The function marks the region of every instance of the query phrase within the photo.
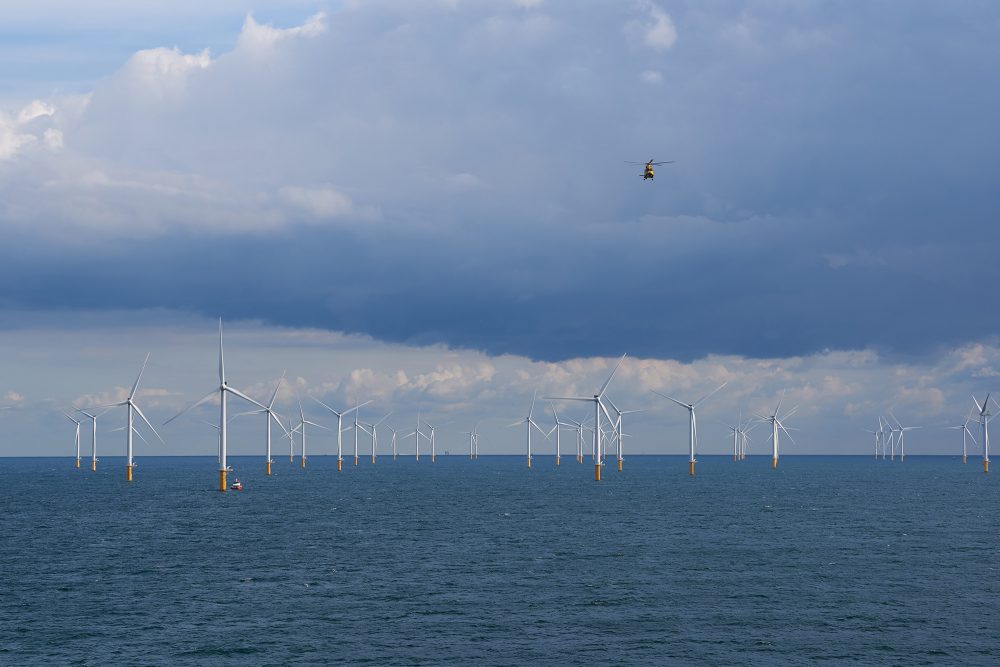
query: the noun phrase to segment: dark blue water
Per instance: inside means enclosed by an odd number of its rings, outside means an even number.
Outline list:
[[[515,457],[458,458],[381,460],[336,472],[334,458],[313,457],[306,472],[278,458],[273,478],[264,478],[261,459],[237,458],[233,462],[247,490],[218,494],[213,458],[143,458],[131,486],[124,481],[123,460],[104,457],[96,474],[56,459],[0,460],[0,664],[158,665],[412,664],[800,664],[807,662],[886,664],[1000,664],[1000,477],[983,475],[980,462],[941,457],[909,457],[904,464],[877,463],[866,457],[786,457],[774,473],[764,456],[739,464],[723,457],[704,457],[692,479],[681,457],[631,457],[621,475],[610,468],[598,485],[590,465],[538,457],[531,472]]]

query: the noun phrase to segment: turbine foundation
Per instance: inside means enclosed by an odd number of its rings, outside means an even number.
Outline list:
[[[989,461],[988,459],[983,461],[984,467],[984,473],[988,473],[989,471]]]
[[[92,459],[91,463],[91,467],[92,471],[96,472],[96,460],[94,460]]]
[[[689,461],[689,474],[690,476],[694,476],[695,472],[695,461]]]
[[[227,492],[227,470],[219,470],[219,492]]]
[[[779,458],[775,457],[773,458],[772,459],[772,469],[776,469],[778,465],[778,459]]]
[[[560,457],[557,456],[555,460],[555,465],[558,466],[560,465]]]
[[[133,480],[133,466],[131,465],[127,465],[126,468],[126,480],[130,482]]]
[[[618,472],[622,472],[623,466],[623,460],[619,458],[617,461],[617,466]]]
[[[271,475],[271,465],[272,467],[271,461],[267,461],[266,464],[266,475],[269,476]]]
[[[338,458],[337,463],[337,468],[338,472],[342,471],[343,464],[343,460]]]
[[[75,459],[75,466],[76,468],[80,468],[81,466],[81,461],[79,457]]]
[[[595,481],[601,481],[601,464],[596,462],[595,467]]]

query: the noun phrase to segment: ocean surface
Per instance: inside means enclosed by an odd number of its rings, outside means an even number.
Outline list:
[[[503,665],[702,664],[708,665],[843,664],[914,665],[1000,664],[1000,470],[984,476],[979,459],[909,456],[903,464],[862,457],[783,457],[776,472],[763,455],[738,464],[727,457],[703,457],[691,479],[684,457],[629,457],[622,474],[609,465],[600,484],[592,481],[593,467],[566,456],[558,469],[550,457],[537,456],[530,472],[521,457],[457,457],[380,459],[336,472],[335,457],[314,456],[304,471],[277,457],[272,478],[264,477],[261,458],[237,457],[231,461],[246,490],[219,494],[214,458],[140,458],[133,484],[125,483],[123,458],[103,457],[96,472],[74,469],[70,459],[0,459],[0,665],[121,665]]]

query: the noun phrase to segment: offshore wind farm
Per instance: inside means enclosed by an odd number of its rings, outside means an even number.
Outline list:
[[[0,499],[0,664],[151,664],[184,665],[998,664],[1000,488],[990,465],[990,423],[1000,411],[1000,316],[989,300],[1000,278],[998,210],[1000,6],[951,0],[898,4],[550,0],[412,1],[229,0],[225,3],[8,0],[0,11]]]

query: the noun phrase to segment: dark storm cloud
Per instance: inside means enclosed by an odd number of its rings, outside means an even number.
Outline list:
[[[872,346],[910,355],[996,333],[999,320],[987,303],[998,280],[998,90],[997,7],[974,3],[764,4],[660,3],[676,30],[676,43],[658,42],[656,4],[594,3],[583,13],[575,4],[546,2],[528,11],[503,2],[448,9],[437,3],[374,3],[328,16],[323,30],[283,33],[249,25],[235,50],[206,65],[173,53],[135,61],[100,85],[79,118],[61,125],[67,148],[54,156],[20,155],[0,167],[9,185],[4,215],[9,241],[0,252],[0,298],[9,308],[167,308],[370,334],[384,340],[451,345],[551,359],[629,351],[644,356],[690,359],[714,353],[769,357]],[[623,160],[676,159],[647,184]],[[68,173],[55,160],[83,167]]]

